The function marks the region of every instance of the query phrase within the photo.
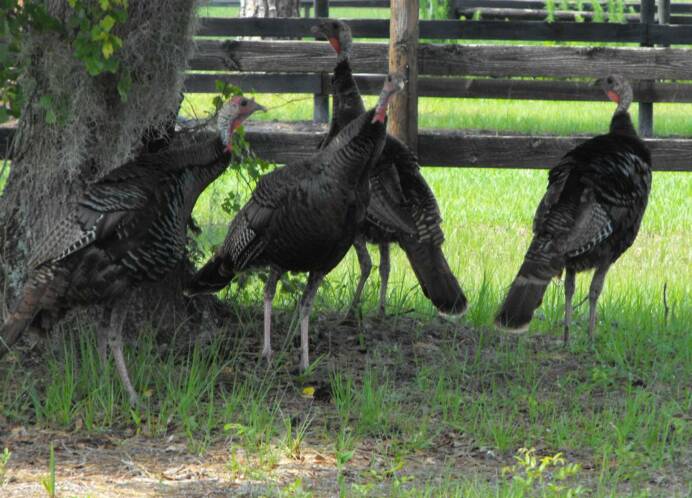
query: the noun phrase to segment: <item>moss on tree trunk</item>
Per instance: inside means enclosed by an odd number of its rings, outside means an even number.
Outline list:
[[[97,179],[127,161],[141,148],[143,135],[149,130],[163,127],[177,109],[186,63],[192,49],[192,38],[196,16],[196,2],[192,0],[129,0],[127,21],[113,28],[124,43],[117,55],[132,76],[132,85],[124,102],[117,91],[117,77],[107,73],[94,77],[88,75],[83,63],[76,59],[70,37],[53,31],[27,31],[23,56],[28,62],[21,84],[27,98],[13,148],[13,160],[10,174],[0,201],[0,287],[6,305],[12,303],[25,278],[26,262],[32,250],[61,217],[66,215],[86,184]],[[190,262],[182,262],[180,272],[153,290],[141,294],[142,308],[153,309],[170,302],[179,308],[179,282],[191,268]],[[64,22],[72,15],[67,2],[54,0],[47,2],[49,13]],[[57,122],[49,124],[47,103]]]

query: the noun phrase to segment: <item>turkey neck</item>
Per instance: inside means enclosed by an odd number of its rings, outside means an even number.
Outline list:
[[[183,179],[184,211],[189,216],[199,196],[204,189],[224,172],[233,158],[232,153],[228,151],[220,138],[217,137],[212,140],[191,147],[185,151],[187,156],[189,154],[191,166],[186,168],[182,176]]]
[[[334,159],[330,163],[334,165],[331,174],[339,178],[340,182],[355,188],[367,187],[370,171],[379,157],[383,148],[386,135],[386,123],[373,122],[374,109],[360,115],[341,131],[323,152]]]
[[[636,130],[633,125],[631,118],[627,110],[617,110],[614,114],[611,120],[610,129],[610,133],[618,135],[622,135],[634,137],[638,137]]]
[[[334,93],[334,112],[332,118],[330,129],[330,135],[334,135],[355,119],[366,111],[357,85],[353,77],[349,59],[348,58],[338,62],[335,68],[332,80],[332,85]]]

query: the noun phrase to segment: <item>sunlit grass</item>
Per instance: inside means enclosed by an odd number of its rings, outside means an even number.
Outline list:
[[[180,432],[192,453],[201,454],[216,440],[228,446],[228,478],[269,484],[257,494],[273,496],[313,496],[308,477],[285,486],[273,482],[278,462],[289,458],[299,471],[301,449],[308,445],[333,458],[338,469],[337,485],[342,496],[436,496],[483,497],[564,496],[582,486],[589,496],[651,496],[651,482],[680,482],[690,460],[692,352],[690,289],[692,278],[692,177],[685,173],[655,173],[649,206],[636,242],[609,272],[599,307],[599,325],[594,346],[586,341],[586,305],[577,308],[571,346],[555,346],[562,330],[563,290],[559,280],[551,284],[527,338],[509,339],[490,328],[494,312],[520,264],[531,236],[531,218],[546,186],[546,170],[505,170],[427,167],[422,171],[436,195],[444,218],[445,253],[470,300],[470,310],[459,326],[444,327],[435,341],[426,335],[436,322],[435,311],[423,295],[401,250],[394,248],[388,310],[393,316],[381,323],[369,319],[377,303],[378,276],[374,270],[364,295],[365,324],[358,341],[372,345],[374,332],[392,329],[390,340],[363,354],[353,344],[322,359],[331,369],[319,373],[333,399],[327,403],[300,400],[296,378],[287,374],[298,355],[289,335],[278,335],[278,362],[268,369],[240,339],[261,335],[261,288],[258,282],[241,291],[223,293],[239,322],[219,333],[211,345],[181,343],[180,338],[159,345],[146,323],[126,350],[126,361],[144,405],[132,411],[112,364],[99,365],[91,327],[82,324],[42,358],[42,376],[14,361],[0,365],[0,417],[21,426],[31,422],[58,430],[117,431],[125,427],[158,439]],[[423,98],[419,105],[421,127],[477,129],[500,133],[594,134],[606,131],[613,104],[596,103]],[[539,447],[541,455],[565,454],[567,463],[583,465],[558,494],[499,473],[521,447]],[[198,240],[206,256],[223,239],[230,217],[219,207],[227,191],[249,192],[228,172],[203,193],[193,213],[203,232]],[[359,277],[356,256],[350,252],[318,294],[313,324],[320,329],[320,318],[345,310]],[[313,100],[307,95],[256,95],[271,111],[252,119],[310,120]],[[655,104],[656,134],[692,136],[691,105]],[[401,357],[397,312],[420,318],[415,344],[434,352]],[[295,295],[278,293],[275,330],[295,330]],[[201,116],[212,108],[210,95],[188,95],[182,113]],[[449,443],[449,456],[429,463],[428,475],[419,470],[429,451]],[[579,275],[576,304],[588,293],[589,274]],[[356,456],[371,458],[368,469],[353,470]],[[345,365],[330,367],[338,354],[349,358]],[[366,359],[351,366],[357,354]],[[664,284],[669,312],[665,317]]]

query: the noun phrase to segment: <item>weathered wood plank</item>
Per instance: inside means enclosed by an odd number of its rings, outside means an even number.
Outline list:
[[[419,134],[419,153],[422,165],[442,167],[523,168],[541,169],[551,167],[566,152],[589,137],[524,136],[478,134],[454,130],[421,130]],[[326,127],[302,124],[248,122],[246,126],[246,136],[257,154],[267,160],[283,163],[305,158],[314,153]],[[655,171],[692,171],[692,139],[657,138],[645,140],[652,151]],[[0,157],[4,157],[6,151],[3,147],[14,132],[14,128],[0,128]]]
[[[548,20],[549,11],[542,9],[511,9],[492,7],[470,8],[466,8],[456,11],[457,15],[470,19],[476,16],[480,16],[480,19],[489,20],[534,21]],[[593,12],[585,11],[569,11],[557,10],[552,12],[553,22],[576,22],[581,18],[585,22],[592,22],[595,15]],[[626,22],[631,23],[639,22],[638,14],[626,14],[624,18]],[[606,13],[601,17],[607,22],[610,16]]]
[[[606,99],[601,89],[584,82],[533,80],[450,78],[432,76],[420,76],[418,80],[418,97],[481,98],[498,98],[532,100],[605,101]],[[185,80],[185,91],[195,93],[216,93],[215,80],[221,80],[237,86],[247,92],[268,93],[315,93],[320,91],[320,73],[293,73],[289,75],[273,73],[207,73],[201,74],[189,73]],[[668,102],[692,102],[692,84],[657,83],[650,89],[635,82],[634,87],[635,101]],[[382,86],[383,75],[365,74],[356,74],[355,78],[362,94],[373,95],[379,94]]]
[[[491,7],[509,9],[546,9],[547,2],[543,0],[454,0],[454,5],[456,9],[478,8]],[[673,13],[692,13],[692,3],[676,3],[671,5]],[[583,10],[589,11],[593,10],[592,2],[586,2],[568,1],[567,4],[572,9],[578,6]],[[636,1],[625,1],[625,10],[633,9],[636,13],[640,11],[640,3]],[[598,2],[602,7],[608,5],[607,1],[602,0]]]
[[[512,22],[517,21],[543,21],[548,19],[549,15],[548,10],[532,9],[503,9],[492,7],[485,7],[481,8],[455,10],[456,15],[467,19],[471,19],[479,16],[480,20],[504,20]],[[552,16],[553,22],[578,22],[579,19],[586,23],[594,22],[596,14],[586,11],[553,11]],[[669,20],[674,24],[688,24],[692,23],[692,17],[685,15],[672,15]],[[624,20],[627,23],[640,23],[639,14],[624,14]],[[597,18],[607,22],[618,23],[620,18],[610,21],[610,16],[606,13]]]
[[[599,77],[607,74],[618,73],[630,79],[636,80],[645,75],[649,78],[680,80],[692,79],[692,51],[683,49],[662,48],[556,47],[537,46],[533,47],[523,46],[421,45],[419,52],[419,70],[420,74],[442,75],[515,76],[564,77]]]
[[[645,74],[647,78],[669,80],[692,80],[692,50],[671,48],[579,47],[476,45],[440,45],[424,44],[419,46],[418,55],[419,74],[447,76],[462,75],[492,76],[577,77],[600,77],[606,74],[619,73],[632,80],[638,80]],[[203,40],[198,43],[198,52],[190,61],[191,68],[197,70],[221,70],[259,72],[308,72],[331,71],[334,63],[333,53],[328,44],[319,42],[273,41],[211,41]],[[363,73],[384,73],[387,69],[387,46],[383,44],[363,43],[354,45],[353,71]]]
[[[419,4],[418,0],[391,0],[391,11],[390,34],[388,58],[389,64],[389,73],[395,73],[403,75],[407,81],[405,88],[399,93],[392,97],[389,112],[388,132],[408,145],[413,151],[417,151],[418,125],[418,99],[417,88],[418,72],[417,53],[419,33],[418,26]]]
[[[329,81],[328,73],[322,73],[320,76],[320,90],[313,95],[313,123],[325,123],[329,122],[330,115],[329,104],[329,96],[326,90],[327,84],[325,83]],[[314,0],[315,17],[322,18],[329,18],[329,0]]]
[[[644,101],[639,103],[638,121],[640,134],[644,137],[651,137],[653,134],[653,103]],[[641,0],[641,7],[640,11],[641,23],[647,27],[647,35],[640,45],[644,47],[651,47],[654,43],[650,40],[649,33],[649,29],[654,23],[655,9],[656,11],[655,0]],[[653,79],[641,82],[646,86],[650,86],[654,83]]]
[[[268,93],[307,93],[316,94],[321,92],[320,74],[314,73],[292,74],[288,75],[279,73],[206,73],[202,74],[187,73],[184,84],[184,91],[192,93],[216,93],[215,81],[220,80],[239,87],[245,92]]]
[[[513,135],[502,135],[496,136],[446,130],[437,131],[424,129],[419,138],[419,151],[422,161],[425,165],[509,168],[550,168],[567,152],[590,137],[521,136]],[[645,139],[652,152],[654,170],[663,171],[692,171],[692,139],[655,139]]]
[[[388,8],[390,3],[389,0],[330,0],[331,7],[348,8]],[[240,0],[206,0],[204,3],[211,6],[240,6]],[[313,0],[300,0],[300,5],[304,7],[313,5]]]
[[[565,41],[642,42],[646,34],[646,28],[638,24],[593,23],[589,24],[569,22],[553,23],[530,21],[470,21],[448,20],[421,20],[419,24],[421,38],[436,39],[488,39],[537,41],[546,40]],[[277,36],[298,38],[311,36],[310,28],[314,23],[314,19],[288,18],[201,18],[198,36]],[[650,36],[655,44],[692,44],[692,26],[669,26],[665,25],[651,31]],[[389,21],[384,19],[373,20],[355,19],[346,19],[355,37],[389,38]]]

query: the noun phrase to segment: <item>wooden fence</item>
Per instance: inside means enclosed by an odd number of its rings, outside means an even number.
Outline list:
[[[647,22],[636,24],[584,23],[551,23],[532,21],[419,21],[421,42],[417,51],[418,80],[416,97],[483,98],[584,101],[606,100],[601,90],[591,85],[594,78],[617,72],[631,79],[635,89],[635,97],[643,110],[648,103],[668,102],[691,103],[692,96],[692,50],[676,46],[692,44],[692,25],[652,24],[650,17]],[[215,80],[227,81],[248,92],[269,93],[302,93],[315,95],[315,124],[248,124],[248,136],[259,154],[267,159],[282,162],[307,155],[313,150],[328,114],[325,104],[330,91],[330,74],[334,66],[334,54],[326,42],[291,40],[238,40],[234,37],[268,36],[312,39],[312,19],[260,19],[204,18],[200,24],[197,52],[191,60],[185,86],[188,92],[215,92]],[[527,136],[507,134],[501,136],[461,130],[418,130],[418,150],[422,164],[433,166],[507,167],[511,168],[548,167],[584,137]],[[361,91],[366,94],[378,93],[387,65],[387,44],[369,42],[354,44],[353,68]],[[655,168],[665,170],[690,170],[692,162],[692,138],[652,138]],[[449,40],[541,40],[634,43],[646,47],[477,45],[438,42]],[[389,38],[389,20],[349,20],[355,38]],[[0,129],[0,146],[12,132]],[[652,0],[644,0],[651,12]],[[645,130],[650,122],[639,126]]]
[[[550,17],[555,21],[575,21],[580,20],[588,22],[601,18],[605,21],[611,20],[619,23],[621,14],[617,14],[612,18],[612,13],[608,12],[609,3],[605,1],[598,1],[602,13],[594,13],[593,2],[578,2],[573,0],[566,2],[554,2],[555,7],[552,11],[548,11],[547,2],[543,0],[455,0],[450,11],[450,17],[479,18],[485,20],[546,20]],[[692,24],[692,3],[676,3],[671,5],[668,1],[669,22],[673,24]],[[630,1],[624,3],[624,22],[640,23],[641,3]],[[658,21],[663,14],[662,11],[654,17]],[[566,4],[566,10],[561,7]]]

